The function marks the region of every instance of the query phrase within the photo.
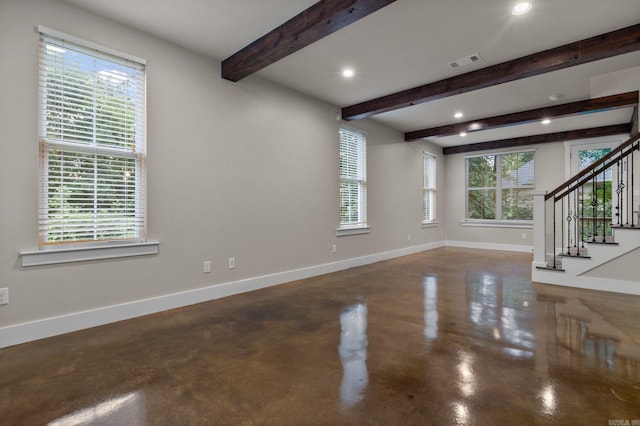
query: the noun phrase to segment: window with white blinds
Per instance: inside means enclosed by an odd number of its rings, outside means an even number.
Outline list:
[[[360,131],[342,126],[340,130],[340,228],[361,227],[366,227],[366,135]]]
[[[535,174],[534,151],[519,152],[466,157],[467,175],[467,218],[484,220],[533,221],[533,197],[532,193],[535,183]]]
[[[428,223],[436,220],[436,157],[433,155],[425,152],[423,153],[424,159],[424,169],[423,192],[423,222]]]
[[[39,234],[40,246],[68,243],[92,243],[116,240],[144,241],[146,232],[145,202],[146,170],[145,109],[146,95],[145,68],[144,64],[103,51],[94,47],[42,32],[40,36],[39,99],[39,137],[40,159],[39,194]]]

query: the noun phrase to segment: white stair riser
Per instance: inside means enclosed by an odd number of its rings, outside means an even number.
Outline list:
[[[567,256],[561,258],[563,272],[538,269],[535,264],[532,268],[532,280],[536,282],[597,290],[640,295],[640,282],[582,276],[586,272],[628,253],[640,247],[640,230],[619,228],[614,230],[614,236],[617,244],[586,244],[589,258],[578,258]]]

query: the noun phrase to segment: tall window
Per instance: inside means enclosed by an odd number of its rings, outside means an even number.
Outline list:
[[[436,158],[434,155],[424,152],[424,170],[423,193],[423,222],[428,223],[436,220]]]
[[[533,197],[531,192],[534,188],[534,151],[468,157],[466,161],[467,169],[467,219],[498,220],[520,220],[529,221],[533,220]]]
[[[340,129],[340,228],[361,227],[366,227],[366,135],[358,130],[342,127]]]
[[[41,246],[64,243],[88,243],[115,240],[145,240],[145,152],[145,65],[89,46],[41,33],[39,79],[40,88],[39,111],[40,176],[39,183],[39,237]]]

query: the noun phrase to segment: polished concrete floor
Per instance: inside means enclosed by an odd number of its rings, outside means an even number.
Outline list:
[[[640,424],[640,297],[587,291],[535,284],[530,281],[530,254],[443,248],[285,285],[0,350],[0,425],[148,425],[289,425],[338,424],[423,425]]]

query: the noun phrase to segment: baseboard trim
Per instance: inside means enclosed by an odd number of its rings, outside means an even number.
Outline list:
[[[533,246],[523,245],[499,244],[494,243],[476,242],[453,241],[447,240],[445,246],[450,247],[466,248],[477,249],[490,250],[505,251],[533,253]]]
[[[303,268],[195,289],[187,291],[115,305],[8,326],[0,327],[0,348],[6,347],[102,325],[208,301],[289,282],[321,275],[433,249],[446,246],[443,241],[377,253],[360,257]]]
[[[555,271],[543,270],[532,267],[532,282],[542,284],[577,288],[597,291],[636,295],[640,295],[640,285],[634,281],[618,280],[602,278],[580,276],[579,278],[573,277],[569,274]]]

